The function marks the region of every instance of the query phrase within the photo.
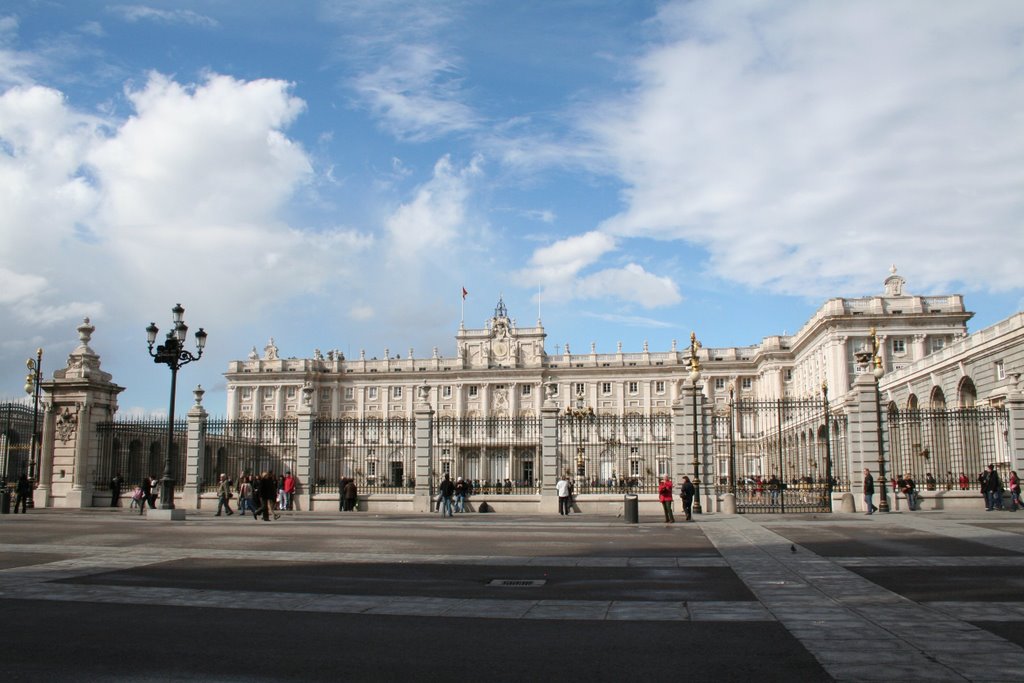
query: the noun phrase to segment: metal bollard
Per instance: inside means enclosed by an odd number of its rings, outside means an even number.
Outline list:
[[[634,494],[628,494],[624,496],[624,519],[626,523],[638,524],[638,496]]]

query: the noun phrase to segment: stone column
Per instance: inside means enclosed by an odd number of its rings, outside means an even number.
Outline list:
[[[434,494],[432,465],[433,461],[433,441],[432,434],[434,411],[429,401],[429,389],[425,384],[417,389],[418,394],[414,414],[415,425],[414,430],[415,480],[413,507],[416,512],[428,513],[432,511],[432,499]]]
[[[301,389],[300,403],[297,414],[296,459],[292,474],[296,480],[296,489],[293,501],[293,509],[312,511],[314,507],[314,496],[316,492],[314,481],[316,473],[316,449],[313,436],[313,401],[314,387],[307,382]]]
[[[853,384],[851,400],[848,404],[848,418],[847,429],[849,470],[851,479],[851,490],[857,510],[863,511],[863,495],[856,495],[863,490],[863,469],[868,468],[875,478],[875,504],[884,509],[881,503],[882,495],[888,495],[889,487],[879,474],[879,430],[881,429],[883,454],[888,450],[886,446],[887,436],[886,420],[887,412],[884,408],[880,410],[876,383],[874,376],[869,372],[864,372],[857,375]],[[890,462],[885,461],[886,477],[891,476]],[[878,417],[881,413],[881,425]]]
[[[202,399],[205,392],[199,384],[193,392],[195,403],[187,414],[187,430],[185,454],[186,459],[185,470],[185,479],[180,503],[183,507],[199,509],[200,505],[200,487],[207,482],[217,482],[220,473],[216,472],[210,473],[205,472],[205,446],[207,413],[202,406]],[[234,473],[225,473],[232,477]]]
[[[1010,461],[1017,472],[1024,467],[1024,395],[1018,386],[1014,386],[1008,395],[1005,403],[1008,413],[1008,431],[1007,436]]]
[[[555,486],[558,479],[558,421],[559,409],[550,393],[550,387],[545,386],[546,397],[541,412],[541,508],[542,514],[555,513],[558,509],[557,492]]]
[[[92,506],[93,483],[86,477],[90,467],[90,436],[92,432],[92,426],[90,416],[92,405],[90,401],[86,400],[77,405],[77,429],[74,434],[75,440],[73,451],[74,460],[72,468],[72,486],[66,497],[67,507],[83,508]]]
[[[55,428],[55,415],[53,405],[48,401],[44,401],[41,406],[42,416],[42,437],[39,457],[38,486],[33,495],[34,505],[40,507],[48,507],[51,496],[53,477],[53,459]]]

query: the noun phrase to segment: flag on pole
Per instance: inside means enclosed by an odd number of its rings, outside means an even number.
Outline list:
[[[465,287],[462,287],[462,298],[463,300],[467,297],[468,293],[468,292]]]

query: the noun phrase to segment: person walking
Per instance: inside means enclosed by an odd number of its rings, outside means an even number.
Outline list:
[[[453,517],[452,503],[455,487],[450,478],[450,475],[446,473],[439,487],[439,494],[441,497],[439,508],[442,517]]]
[[[683,476],[681,487],[681,497],[682,505],[685,516],[685,521],[692,521],[692,506],[695,495],[695,488],[688,476]]]
[[[1011,510],[1015,513],[1021,505],[1021,488],[1019,479],[1017,474],[1015,471],[1011,471],[1009,477],[1008,484],[1011,494],[1012,506]]]
[[[674,523],[675,521],[673,510],[673,498],[672,494],[673,488],[673,484],[669,476],[665,474],[662,478],[658,489],[659,499],[663,507],[666,523]]]
[[[864,477],[863,490],[865,506],[867,511],[866,514],[872,514],[878,509],[873,503],[873,498],[875,491],[873,477],[869,469],[865,468],[863,471]]]
[[[564,516],[569,514],[569,510],[571,498],[569,483],[567,478],[563,473],[556,483],[556,491],[558,496],[559,510],[559,514]]]
[[[357,487],[353,478],[346,478],[344,484],[342,493],[344,502],[343,506],[345,511],[352,511],[356,510],[358,494]]]
[[[455,483],[454,494],[454,511],[458,513],[465,513],[465,502],[467,485],[463,478],[464,477],[458,477]]]
[[[264,521],[270,521],[270,515],[273,514],[274,520],[278,519],[280,515],[274,508],[276,499],[277,487],[276,479],[272,472],[264,471],[259,479],[258,484],[260,495],[260,507],[254,515],[255,516],[261,514]]]
[[[253,488],[249,475],[241,475],[240,482],[238,489],[239,501],[238,511],[242,514],[249,512],[255,513],[256,507],[253,498]]]
[[[993,464],[989,464],[983,476],[983,487],[986,498],[986,511],[991,511],[994,509],[1003,510],[1002,492],[1002,483],[998,473],[995,469]]]
[[[234,514],[229,503],[230,499],[233,495],[231,491],[232,482],[226,478],[226,474],[221,473],[219,477],[218,492],[218,508],[215,516],[221,516],[223,509],[229,517]]]
[[[118,507],[122,491],[123,483],[123,479],[120,472],[117,472],[110,482],[111,494],[111,500],[110,507]]]
[[[15,491],[14,513],[16,514],[20,504],[22,514],[27,514],[26,504],[32,490],[32,486],[26,474],[22,473],[16,482]]]
[[[151,509],[155,509],[153,486],[153,479],[149,476],[144,476],[141,483],[142,499],[139,506],[139,515],[143,514],[147,505]]]

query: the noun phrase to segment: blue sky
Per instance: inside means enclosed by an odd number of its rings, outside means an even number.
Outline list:
[[[153,2],[7,1],[0,9],[0,364],[0,397],[20,397],[26,358],[42,345],[46,375],[63,366],[85,315],[97,326],[92,345],[121,386],[121,412],[140,415],[165,411],[169,373],[146,353],[144,328],[151,320],[166,331],[174,303],[184,304],[186,323],[209,332],[207,354],[181,372],[181,392],[202,382],[209,411],[223,415],[226,364],[274,338],[283,357],[310,357],[316,348],[358,355],[453,353],[464,285],[466,326],[481,326],[502,295],[512,315],[524,327],[543,317],[549,354],[569,343],[574,351],[664,349],[695,330],[706,346],[745,345],[798,328],[828,297],[876,294],[894,262],[912,294],[963,293],[977,330],[1021,309],[1024,298],[1024,4],[1017,2],[556,2]]]

